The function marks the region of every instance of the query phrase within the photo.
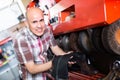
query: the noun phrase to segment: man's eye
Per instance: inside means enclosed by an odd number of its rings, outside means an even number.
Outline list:
[[[33,23],[36,23],[38,21],[33,21]]]
[[[44,20],[45,19],[41,19],[40,22],[43,22]]]

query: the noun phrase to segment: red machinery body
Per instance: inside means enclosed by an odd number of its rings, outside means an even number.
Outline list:
[[[105,24],[110,24],[119,18],[120,18],[120,1],[118,0],[60,0],[57,4],[50,9],[50,12],[59,13],[61,12],[61,18],[63,18],[66,16],[62,16],[62,12],[64,14],[73,10],[74,9],[70,9],[69,7],[74,6],[75,16],[76,17],[71,20],[69,21],[64,21],[59,24],[54,31],[55,36],[56,35],[70,32],[72,31],[85,29],[93,27],[102,26],[107,25]]]
[[[56,26],[53,25],[53,31],[59,44],[64,50],[69,51],[69,50],[78,51],[80,50],[81,52],[86,54],[92,57],[91,64],[93,64],[100,72],[107,73],[109,72],[110,65],[116,60],[119,58],[120,59],[120,37],[120,0],[59,0],[58,3],[51,8],[50,9],[50,15],[56,14],[60,14],[60,18]],[[66,17],[70,17],[70,13],[73,12],[74,12],[74,17],[73,17],[66,21]],[[109,79],[104,79],[107,80],[111,80]],[[109,77],[112,76],[111,74]],[[92,79],[87,79],[90,80]]]

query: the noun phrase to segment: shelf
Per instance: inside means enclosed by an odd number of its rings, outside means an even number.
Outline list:
[[[8,37],[5,39],[0,41],[0,46],[8,42],[9,41],[13,39],[9,37]]]
[[[5,65],[10,61],[7,60],[3,62],[1,60],[0,63],[0,67],[4,66]]]

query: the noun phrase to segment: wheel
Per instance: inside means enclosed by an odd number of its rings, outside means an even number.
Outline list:
[[[74,51],[80,52],[80,50],[78,46],[79,46],[78,43],[78,33],[76,32],[72,32],[74,33],[71,33],[69,38],[70,48]]]
[[[87,31],[82,31],[80,32],[79,33],[78,40],[78,44],[81,51],[82,49],[82,52],[86,53],[90,53],[92,50],[90,39],[88,34]]]
[[[61,42],[61,47],[62,45],[63,50],[67,52],[68,51],[70,51],[69,40],[69,35],[64,35]]]
[[[102,31],[103,27],[101,27],[93,29],[92,38],[92,43],[96,51],[96,52],[100,53],[104,53],[102,54],[107,53],[108,53],[105,49],[102,42]]]
[[[118,20],[108,26],[106,28],[105,26],[102,32],[102,41],[103,45],[108,52],[114,54],[120,55],[120,20]]]

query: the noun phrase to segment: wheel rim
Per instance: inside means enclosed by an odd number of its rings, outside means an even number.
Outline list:
[[[115,39],[118,43],[119,45],[120,43],[120,29],[118,29],[115,34]]]

